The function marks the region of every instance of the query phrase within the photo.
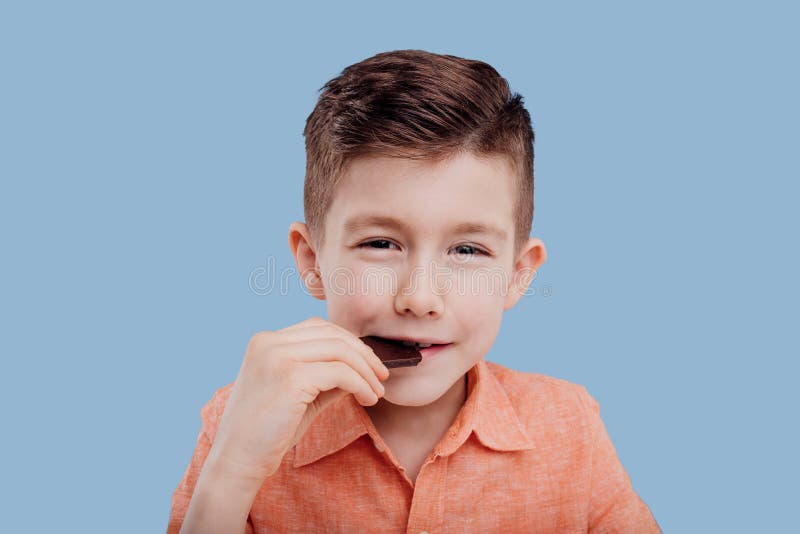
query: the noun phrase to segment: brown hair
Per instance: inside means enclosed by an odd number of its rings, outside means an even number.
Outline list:
[[[466,150],[478,157],[504,156],[517,179],[515,211],[515,256],[530,234],[533,216],[533,149],[534,135],[529,114],[523,104],[523,96],[510,91],[508,83],[495,69],[485,62],[418,50],[398,50],[378,54],[346,68],[323,86],[316,106],[307,119],[304,131],[307,158],[304,197],[305,219],[316,245],[320,247],[324,239],[324,220],[333,198],[336,186],[349,162],[360,156],[373,155],[440,161]]]

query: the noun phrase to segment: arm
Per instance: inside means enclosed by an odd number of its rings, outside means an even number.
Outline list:
[[[617,532],[633,532],[647,534],[660,534],[661,530],[652,515],[650,510],[634,490],[629,478],[620,461],[600,416],[598,403],[589,394],[584,392],[581,399],[587,411],[593,438],[590,507],[588,520],[589,532],[593,534]]]
[[[196,534],[202,532],[253,532],[248,517],[255,498],[264,481],[278,470],[287,451],[299,441],[317,414],[350,392],[364,405],[374,405],[383,394],[382,380],[388,379],[389,371],[370,347],[348,330],[317,317],[274,332],[266,331],[255,334],[250,340],[237,378],[230,386],[220,389],[201,411],[203,424],[190,465],[174,494],[167,534]]]
[[[213,532],[238,532],[253,533],[253,527],[249,517],[249,511],[258,489],[243,484],[224,472],[214,460],[206,461],[212,445],[204,429],[199,434],[196,447],[188,467],[172,498],[172,507],[166,534]]]

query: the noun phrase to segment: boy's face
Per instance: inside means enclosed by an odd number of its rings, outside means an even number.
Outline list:
[[[514,252],[514,179],[503,158],[479,159],[468,152],[449,160],[434,162],[384,157],[368,157],[354,161],[340,182],[325,221],[325,240],[320,251],[313,251],[313,241],[304,223],[293,223],[289,238],[301,273],[313,268],[320,275],[307,283],[311,292],[327,301],[328,319],[359,336],[374,335],[387,338],[438,341],[448,345],[423,352],[423,361],[415,367],[394,368],[385,384],[385,400],[398,405],[417,406],[430,404],[450,389],[464,374],[488,352],[499,331],[503,311],[514,306],[547,256],[542,241],[531,237],[515,257]]]

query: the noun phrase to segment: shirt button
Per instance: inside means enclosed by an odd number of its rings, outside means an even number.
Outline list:
[[[429,534],[428,531],[421,531],[420,534]]]
[[[375,447],[379,452],[383,452],[384,448],[382,446],[378,441],[374,441],[374,445]]]

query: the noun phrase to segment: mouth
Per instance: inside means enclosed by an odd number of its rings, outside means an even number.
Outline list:
[[[428,338],[422,339],[396,338],[392,337],[374,336],[389,344],[396,345],[403,347],[412,347],[418,351],[422,357],[423,362],[427,360],[453,344],[453,342],[444,341],[439,339],[432,339]]]
[[[423,339],[418,340],[409,338],[396,338],[380,336],[375,336],[387,342],[403,346],[412,347],[420,351],[432,348],[443,347],[452,344],[452,342],[447,342],[439,340]]]

